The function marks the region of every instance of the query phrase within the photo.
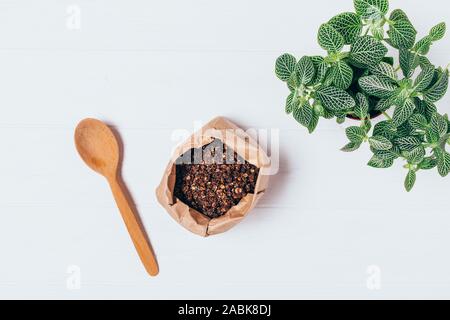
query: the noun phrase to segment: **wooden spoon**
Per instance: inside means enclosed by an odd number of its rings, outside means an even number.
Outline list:
[[[120,177],[120,164],[121,154],[118,140],[110,128],[101,121],[94,119],[85,119],[79,123],[75,131],[75,143],[79,154],[86,164],[92,169],[106,178],[109,183],[129,233],[141,260],[148,273],[152,276],[156,276],[159,271],[155,256],[143,227],[128,198],[126,189]]]

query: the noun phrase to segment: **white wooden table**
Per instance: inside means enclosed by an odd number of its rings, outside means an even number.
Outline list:
[[[435,173],[421,174],[414,192],[407,195],[402,186],[405,173],[400,164],[392,169],[378,171],[365,166],[370,154],[366,148],[354,154],[344,154],[338,150],[346,141],[343,127],[323,120],[314,136],[310,136],[283,112],[286,89],[273,75],[274,61],[284,51],[298,55],[323,53],[316,43],[316,31],[319,25],[338,12],[352,10],[352,1],[301,1],[213,0],[130,1],[108,0],[0,0],[0,214],[0,298],[237,298],[450,298],[450,179],[442,179]],[[195,122],[205,122],[218,115],[224,115],[246,128],[279,128],[281,145],[280,172],[273,179],[268,194],[244,222],[226,234],[204,239],[184,231],[156,202],[154,192],[173,147],[172,133],[178,129],[192,130]],[[158,256],[161,272],[157,278],[149,278],[141,266],[104,179],[92,173],[80,160],[73,145],[73,131],[78,121],[86,117],[96,117],[117,126],[125,142],[124,177],[133,195]],[[392,7],[404,6],[422,36],[439,21],[450,21],[449,3],[444,1],[430,0],[426,6],[419,0],[393,1]],[[433,47],[431,59],[444,67],[449,61],[450,41],[448,37]],[[450,96],[439,104],[441,110],[450,112]]]

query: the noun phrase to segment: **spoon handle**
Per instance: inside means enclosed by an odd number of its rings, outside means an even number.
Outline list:
[[[133,210],[129,202],[121,185],[117,180],[117,178],[111,178],[109,181],[113,194],[126,226],[139,256],[147,272],[152,276],[156,276],[159,272],[158,265],[147,235],[142,225],[136,214]]]

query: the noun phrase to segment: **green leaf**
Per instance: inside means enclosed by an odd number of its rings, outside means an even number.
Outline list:
[[[423,146],[419,146],[414,149],[413,150],[404,152],[404,155],[408,162],[408,163],[413,164],[418,164],[422,162],[426,154],[425,148]]]
[[[354,0],[354,4],[356,13],[364,19],[378,20],[382,18],[382,17],[386,15],[389,9],[389,5],[388,0]]]
[[[417,32],[404,12],[400,10],[394,10],[392,13],[390,18],[389,29],[387,32],[390,38],[390,42],[395,48],[400,49],[410,49],[414,46],[416,38]]]
[[[323,57],[319,56],[314,56],[310,58],[313,64],[315,71],[315,77],[313,81],[313,84],[321,83],[324,79],[326,75],[328,68],[328,64],[326,63],[325,62]]]
[[[319,114],[318,114],[313,110],[312,118],[311,119],[308,126],[307,126],[309,133],[313,133],[315,130],[318,124],[319,120]]]
[[[372,25],[370,28],[370,33],[371,31],[372,35],[376,40],[381,41],[384,39],[385,35],[385,31],[383,27],[381,26],[376,25]]]
[[[420,63],[420,57],[409,51],[408,50],[400,49],[400,56],[399,54],[400,65],[403,73],[406,78],[410,78],[414,73],[414,72],[419,65]]]
[[[425,116],[421,114],[413,114],[409,119],[409,123],[414,129],[419,130],[424,130],[427,128],[428,124],[428,122]]]
[[[413,100],[407,99],[403,105],[400,105],[395,108],[392,120],[393,124],[397,127],[398,127],[407,121],[413,114],[415,110],[415,104],[411,101]]]
[[[370,119],[368,118],[367,118],[363,120],[361,124],[361,128],[363,128],[364,129],[366,133],[370,133],[368,132],[370,131],[372,127],[372,123]]]
[[[337,115],[336,116],[336,122],[339,124],[343,124],[345,121],[346,120],[346,116],[343,114],[339,114]]]
[[[287,97],[286,102],[285,110],[287,114],[291,114],[293,111],[295,106],[293,102],[294,98],[294,93],[292,93]]]
[[[381,99],[376,105],[374,109],[375,110],[380,112],[384,112],[391,108],[394,104],[392,100],[390,99]]]
[[[304,85],[310,84],[310,83],[313,79],[315,75],[315,71],[313,62],[312,61],[309,57],[305,56],[299,60],[299,61],[296,66],[296,73],[298,81],[301,84],[306,84]]]
[[[343,90],[333,87],[326,87],[320,89],[316,92],[317,96],[320,100],[325,108],[334,111],[345,111],[354,108],[355,104],[354,100],[348,93]]]
[[[445,70],[435,84],[428,90],[424,93],[424,97],[425,101],[432,103],[436,102],[443,98],[446,92],[447,92],[449,80],[449,74],[448,70]]]
[[[359,149],[361,145],[361,143],[350,142],[341,149],[341,151],[347,152],[351,152],[355,151]]]
[[[379,64],[382,60],[388,51],[386,47],[380,42],[379,42],[370,36],[364,36],[359,38],[358,38],[351,48],[350,57],[353,61],[359,64],[366,66],[373,66]]]
[[[432,132],[441,138],[442,137],[446,135],[448,131],[448,124],[447,120],[443,116],[436,112],[432,115],[431,122],[431,128]]]
[[[431,103],[421,100],[416,99],[417,103],[416,104],[416,108],[419,113],[426,117],[427,121],[430,122],[431,120],[432,115],[436,112],[437,112],[437,107],[432,103]]]
[[[369,69],[372,74],[375,75],[381,79],[387,81],[395,82],[398,80],[398,76],[393,66],[385,62],[380,62],[378,65],[372,66]]]
[[[343,61],[339,61],[332,66],[332,71],[333,83],[337,88],[345,90],[349,88],[352,82],[353,78],[353,71],[351,67],[349,67],[347,63]]]
[[[428,158],[424,158],[422,162],[419,164],[419,168],[423,170],[429,170],[434,169],[437,165],[437,159],[436,159],[432,157],[426,157]]]
[[[394,160],[398,158],[400,156],[395,152],[391,150],[376,150],[372,148],[372,150],[377,157],[378,158],[382,160]]]
[[[368,166],[375,168],[388,168],[392,166],[394,162],[394,160],[393,159],[385,160],[380,158],[376,155],[374,155],[370,160],[368,163]]]
[[[445,36],[446,30],[446,26],[445,22],[443,22],[439,24],[432,28],[429,34],[429,35],[432,39],[432,41],[436,41],[440,40]]]
[[[374,126],[373,136],[382,136],[390,140],[394,138],[396,133],[396,129],[390,121],[382,121],[378,123]]]
[[[432,39],[430,36],[426,36],[415,44],[413,48],[413,51],[419,53],[417,54],[425,55],[429,53],[432,43]]]
[[[336,53],[341,51],[344,46],[345,42],[344,38],[334,27],[327,23],[320,26],[318,34],[318,41],[321,47],[326,50],[330,53]]]
[[[445,177],[449,174],[450,170],[450,154],[444,150],[438,148],[435,152],[437,159],[437,165],[439,174],[443,177]]]
[[[416,137],[415,137],[409,136],[411,137],[404,137],[395,139],[395,144],[403,151],[411,151],[415,149],[417,147],[421,145],[421,141]]]
[[[363,27],[362,22],[360,17],[354,13],[348,12],[337,15],[329,21],[330,25],[343,36],[345,44],[353,44],[360,35]]]
[[[355,115],[360,119],[364,119],[367,118],[369,111],[369,102],[367,98],[364,94],[360,93],[357,93],[356,98],[356,105],[354,111]]]
[[[397,88],[395,85],[387,81],[381,79],[377,76],[373,75],[369,76],[363,77],[359,79],[359,84],[363,91],[370,95],[380,98],[387,98],[391,97],[394,92]]]
[[[370,138],[369,137],[369,142],[370,146],[376,150],[386,151],[391,149],[393,146],[391,142],[386,138],[382,136],[375,136]]]
[[[405,185],[405,189],[409,192],[412,190],[415,184],[416,180],[416,172],[410,169],[406,177],[404,185]]]
[[[352,126],[347,128],[346,129],[346,134],[348,139],[352,142],[356,144],[361,144],[364,140],[366,137],[366,133],[364,129],[360,127],[356,126]]]
[[[276,66],[275,71],[278,78],[283,81],[288,81],[293,73],[294,73],[296,64],[296,58],[293,56],[289,54],[284,54],[278,58],[276,62]]]
[[[432,81],[434,76],[434,70],[435,70],[433,66],[430,66],[426,68],[422,70],[422,71],[417,77],[414,83],[414,90],[417,92],[421,92],[427,88],[428,88]]]
[[[313,116],[313,111],[309,103],[307,103],[297,108],[293,111],[293,115],[295,119],[295,120],[305,127],[308,128],[312,120]]]
[[[423,70],[424,69],[428,67],[432,67],[435,68],[435,67],[430,61],[427,57],[423,56],[419,56],[419,64]]]

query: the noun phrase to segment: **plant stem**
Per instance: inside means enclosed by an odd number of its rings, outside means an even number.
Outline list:
[[[395,72],[396,72],[400,71],[401,67],[402,66],[398,66],[395,70]]]

